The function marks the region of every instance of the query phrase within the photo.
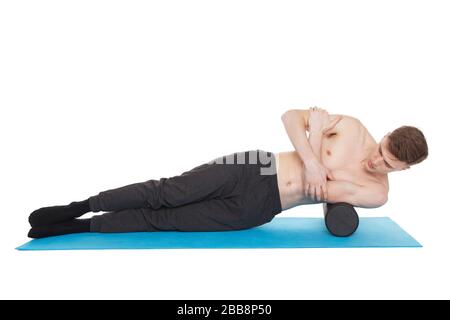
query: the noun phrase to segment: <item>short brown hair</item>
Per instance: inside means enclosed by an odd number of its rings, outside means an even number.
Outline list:
[[[389,138],[388,147],[390,153],[394,155],[397,159],[410,165],[416,164],[421,162],[427,158],[428,154],[428,148],[426,140],[424,135],[418,128],[410,126],[403,126],[393,131],[388,137]]]

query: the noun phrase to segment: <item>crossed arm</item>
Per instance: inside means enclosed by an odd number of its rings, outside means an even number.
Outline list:
[[[387,201],[387,193],[385,189],[381,184],[373,183],[368,183],[364,185],[359,185],[352,182],[340,180],[327,180],[326,185],[327,194],[325,199],[319,202],[337,203],[335,202],[345,202],[358,207],[369,208],[375,208],[384,205]],[[321,162],[321,149],[323,134],[314,130],[310,131],[309,120],[309,111],[293,109],[283,114],[282,119],[284,125],[291,141],[302,160],[309,163],[316,161]],[[309,131],[309,137],[306,136],[306,131]]]

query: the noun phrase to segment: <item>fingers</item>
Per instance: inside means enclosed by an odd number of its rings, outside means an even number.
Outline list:
[[[322,186],[322,199],[325,203],[327,201],[328,197],[328,191],[326,185]]]
[[[326,200],[328,197],[328,192],[326,186],[309,186],[309,188],[306,194],[312,199],[319,202],[322,201],[326,201]]]
[[[325,113],[323,112],[328,113],[325,109],[320,108],[316,106],[308,108],[312,111],[315,111]]]
[[[333,128],[335,127],[337,123],[341,121],[342,117],[342,115],[337,115],[339,116],[335,116],[334,119],[331,120],[331,124],[330,127]]]
[[[310,197],[315,200],[316,198],[316,186],[311,186],[310,191]]]
[[[316,186],[312,189],[314,190],[312,198],[316,201],[319,201],[317,200],[319,195],[319,190],[317,189],[320,189]]]
[[[339,116],[333,117],[333,118],[329,123],[323,130],[324,133],[328,133],[326,132],[332,129],[341,121],[342,117],[340,114]]]
[[[316,193],[315,200],[318,202],[320,202],[325,198],[323,190],[323,186],[318,186],[316,189]]]
[[[312,199],[316,200],[316,188],[318,187],[308,184],[307,184],[305,192],[306,195]]]
[[[327,201],[328,197],[328,192],[326,184],[324,185],[319,186],[315,186],[308,184],[307,184],[305,188],[305,194],[312,199],[316,201]]]

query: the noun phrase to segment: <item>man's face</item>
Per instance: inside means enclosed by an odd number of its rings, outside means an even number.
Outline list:
[[[383,137],[383,138],[380,142],[369,155],[369,156],[365,163],[365,166],[368,171],[372,173],[387,174],[391,172],[405,170],[411,167],[405,163],[397,159],[388,151],[389,133]]]

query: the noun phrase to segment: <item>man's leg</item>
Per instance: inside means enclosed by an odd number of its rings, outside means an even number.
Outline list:
[[[66,221],[59,223],[48,225],[38,226],[32,227],[28,234],[28,237],[33,238],[40,238],[60,235],[77,233],[90,232],[91,219],[71,219],[73,220]]]
[[[37,227],[46,226],[74,219],[83,215],[91,211],[88,198],[86,200],[77,202],[73,202],[68,205],[45,207],[36,210],[31,213],[29,217],[29,222],[32,227]]]
[[[239,168],[237,165],[225,164],[211,164],[207,163],[196,167],[191,170],[184,172],[180,175],[167,178],[154,179],[139,183],[132,184],[122,187],[101,192],[97,195],[89,198],[90,209],[94,212],[105,211],[118,211],[126,209],[135,209],[148,208],[157,210],[163,207],[172,208],[195,202],[231,196],[239,178]]]
[[[142,232],[165,231],[221,231],[245,229],[251,227],[245,213],[242,202],[237,198],[219,199],[213,199],[189,204],[173,208],[162,207],[156,210],[150,208],[132,209],[127,209],[116,212],[109,212],[98,216],[94,216],[91,220],[91,232],[113,233],[118,232]]]
[[[176,231],[219,231],[238,230],[248,228],[259,224],[249,221],[244,209],[242,200],[238,197],[223,199],[212,199],[172,208],[162,207],[156,210],[150,208],[130,209],[126,209],[115,212],[110,212],[100,215],[95,216],[90,219],[77,219],[47,226],[33,227],[27,235],[32,238],[40,238],[73,233],[88,232],[114,233],[133,232]]]
[[[227,197],[233,194],[234,187],[239,179],[239,166],[230,164],[205,163],[181,174],[176,176],[132,184],[122,187],[101,192],[97,195],[80,202],[74,202],[65,206],[44,207],[32,212],[28,220],[32,227],[44,226],[59,223],[77,218],[88,212],[111,211],[118,211],[127,209],[151,208],[156,210],[162,207],[175,207],[198,201],[202,201],[219,197]]]
[[[158,194],[156,201],[153,197],[148,198],[148,186],[142,183],[111,190],[105,192],[103,201],[107,204],[114,203],[115,197],[121,197],[121,189],[132,195],[124,199],[130,203],[143,203],[148,205],[140,208],[127,208],[110,212],[103,215],[95,216],[90,220],[90,231],[97,232],[128,232],[170,230],[187,231],[214,231],[243,229],[260,225],[269,222],[281,209],[276,175],[260,175],[259,165],[243,166],[220,164],[212,165],[208,163],[195,168],[178,176],[170,178],[164,178],[159,181],[151,180],[153,184],[164,181],[149,192]],[[66,233],[71,230],[61,228],[52,228],[53,233],[58,229]],[[136,192],[144,195],[135,196]],[[147,204],[155,205],[156,209]]]

